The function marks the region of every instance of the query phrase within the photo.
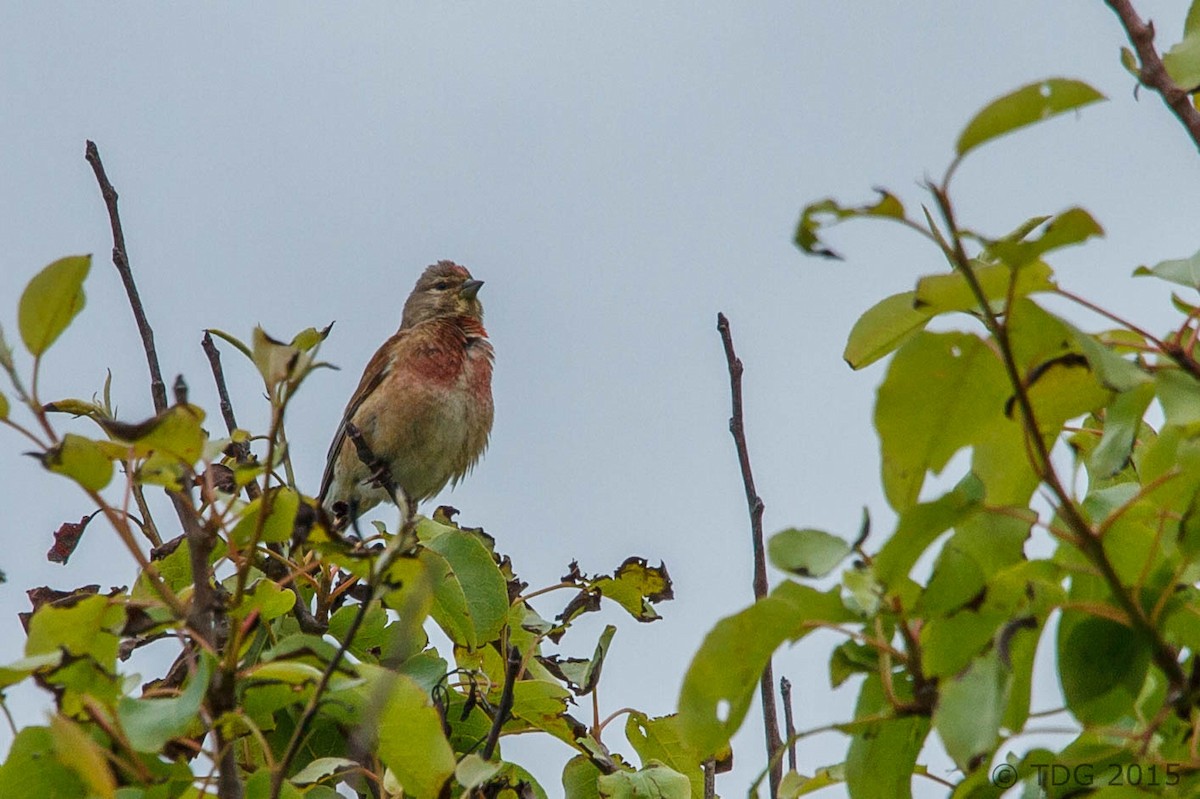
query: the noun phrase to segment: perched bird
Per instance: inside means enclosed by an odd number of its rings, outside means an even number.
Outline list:
[[[320,503],[344,523],[389,498],[387,491],[373,482],[371,470],[362,462],[345,428],[352,421],[376,458],[386,464],[411,513],[419,501],[433,497],[449,482],[455,484],[475,465],[486,447],[493,421],[492,378],[493,350],[482,322],[482,306],[476,295],[484,282],[473,279],[468,269],[449,261],[441,261],[426,268],[404,305],[400,328],[372,356],[345,410],[330,447],[319,494]]]

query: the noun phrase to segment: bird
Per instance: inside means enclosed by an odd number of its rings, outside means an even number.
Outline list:
[[[477,295],[484,282],[473,278],[466,267],[444,259],[424,269],[404,305],[399,329],[379,347],[367,364],[358,385],[347,404],[328,451],[318,501],[343,527],[383,501],[391,501],[391,495],[361,458],[346,429],[349,422],[357,427],[375,459],[386,465],[406,507],[401,509],[407,519],[414,513],[417,503],[437,495],[448,483],[455,485],[476,465],[487,446],[495,414],[491,386],[494,352],[483,324],[483,308]]]

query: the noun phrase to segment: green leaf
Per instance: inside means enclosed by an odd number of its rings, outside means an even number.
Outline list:
[[[31,656],[63,650],[74,656],[90,658],[102,667],[115,671],[119,642],[118,633],[125,622],[125,610],[121,605],[101,595],[83,596],[72,604],[43,605],[31,616],[24,654]]]
[[[2,391],[0,394],[0,420],[8,419],[10,408],[9,401]]]
[[[260,327],[255,326],[252,337],[252,357],[269,391],[273,389],[281,383],[294,380],[304,375],[312,365],[312,355],[298,347],[284,343],[273,338]]]
[[[35,672],[56,668],[63,662],[63,651],[52,651],[41,654],[23,658],[7,664],[0,666],[0,690],[20,682]]]
[[[81,725],[61,715],[53,715],[51,719],[51,731],[54,738],[54,747],[58,760],[77,774],[87,787],[89,797],[98,797],[102,799],[114,799],[116,792],[116,781],[106,758],[106,752],[84,729]]]
[[[887,297],[866,311],[855,323],[849,335],[843,355],[844,359],[851,368],[856,370],[864,368],[890,353],[905,342],[913,334],[924,327],[936,312],[926,307],[914,307],[917,292],[909,291]]]
[[[1045,262],[1038,260],[1015,270],[1006,264],[973,264],[973,272],[988,303],[1005,302],[1010,295],[1015,299],[1037,292],[1051,291],[1055,288],[1052,269]],[[927,311],[932,315],[952,311],[976,311],[980,306],[963,273],[956,272],[927,276],[919,280],[915,294],[914,306]]]
[[[704,777],[699,754],[687,744],[682,735],[677,715],[650,718],[643,713],[636,711],[628,715],[625,727],[626,738],[637,753],[644,767],[657,761],[688,777],[691,783],[693,796],[704,796]]]
[[[856,616],[845,608],[837,588],[823,593],[814,588],[789,581],[778,585],[772,593],[739,613],[721,620],[707,635],[686,673],[679,698],[680,729],[689,746],[707,756],[723,749],[744,718],[757,688],[763,668],[774,650],[785,640],[797,640],[811,631],[817,622],[844,622],[856,620]]]
[[[830,767],[820,768],[815,771],[812,777],[807,777],[795,771],[790,771],[785,774],[780,782],[779,793],[780,799],[793,799],[813,793],[823,788],[843,783],[845,779],[845,772],[843,763]]]
[[[1070,110],[1076,109],[1106,98],[1092,87],[1080,81],[1060,78],[1051,78],[1027,85],[990,103],[977,113],[962,132],[956,144],[956,152],[959,158],[984,143],[1018,129],[1041,121]]]
[[[157,752],[170,740],[185,733],[193,723],[199,720],[199,709],[207,691],[211,672],[211,659],[205,655],[201,655],[196,673],[191,677],[187,686],[179,696],[171,698],[137,699],[122,697],[117,706],[117,716],[128,740],[133,749],[140,752]]]
[[[360,764],[350,759],[339,757],[322,757],[309,762],[305,767],[290,777],[290,781],[297,785],[305,785],[318,782],[345,770],[359,768]]]
[[[662,618],[651,604],[673,599],[672,582],[663,563],[656,567],[650,566],[644,558],[629,557],[614,571],[612,576],[600,576],[590,580],[590,588],[599,592],[601,596],[615,601],[639,621],[648,622]]]
[[[574,757],[565,764],[562,775],[562,782],[564,793],[564,799],[599,799],[599,790],[598,783],[601,773],[599,769],[590,758],[582,754]]]
[[[1134,716],[1134,703],[1142,688],[1149,666],[1150,644],[1138,633],[1123,624],[1104,618],[1068,611],[1063,613],[1058,630],[1058,671],[1067,705],[1076,718],[1085,724],[1097,725],[1114,723]]]
[[[505,622],[509,607],[507,583],[488,550],[476,534],[448,527],[442,534],[425,541],[425,547],[445,561],[434,594],[433,617],[456,642],[472,648],[483,645],[497,638]],[[435,560],[429,559],[430,566],[437,575]]]
[[[91,255],[65,257],[49,264],[28,283],[21,297],[18,312],[19,332],[28,351],[35,357],[43,354],[69,325],[85,304],[85,295],[82,286],[91,266]]]
[[[999,742],[999,731],[1008,701],[1012,676],[1002,662],[995,649],[986,655],[976,659],[966,671],[939,685],[939,698],[933,717],[933,723],[948,753],[964,773],[970,773],[990,756]]]
[[[1178,369],[1161,369],[1155,373],[1156,393],[1165,415],[1167,424],[1183,427],[1200,423],[1200,382]]]
[[[1130,457],[1137,434],[1141,428],[1143,416],[1154,396],[1154,388],[1149,384],[1115,395],[1105,412],[1103,433],[1099,443],[1091,455],[1089,466],[1092,473],[1101,478],[1108,478],[1124,468]]]
[[[175,405],[149,419],[136,423],[127,423],[101,417],[95,417],[97,422],[114,441],[126,443],[131,447],[135,456],[144,457],[155,454],[161,454],[163,465],[194,464],[202,455],[207,436],[201,425],[205,417],[204,411],[196,405]]]
[[[912,799],[911,782],[917,759],[931,725],[928,718],[917,715],[890,718],[861,726],[854,732],[846,760],[845,773],[849,794],[856,799]],[[891,710],[877,675],[871,675],[863,684],[855,710],[855,720],[863,720]],[[901,692],[900,699],[909,699],[903,695],[903,683],[896,686]]]
[[[973,474],[969,474],[950,492],[936,500],[911,506],[901,513],[895,532],[889,537],[873,560],[876,578],[886,586],[898,579],[906,577],[922,554],[940,535],[963,519],[979,511],[984,495],[982,483]]]
[[[951,613],[980,600],[988,579],[1002,569],[1024,559],[1023,547],[1036,516],[1031,510],[1022,515],[1009,515],[1005,513],[979,513],[961,522],[956,532],[947,540],[935,564],[932,576],[920,599],[919,608],[924,614],[941,615]]]
[[[271,774],[269,769],[261,768],[252,774],[245,781],[244,799],[271,799]],[[282,783],[278,799],[300,799],[307,795],[312,795],[316,789],[303,793],[292,784],[290,780],[286,780]],[[321,799],[320,793],[316,793],[317,799]]]
[[[1087,211],[1078,207],[1072,207],[1046,222],[1040,236],[1031,240],[1026,240],[1027,233],[1016,237],[1009,237],[987,243],[987,253],[1012,268],[1022,268],[1049,251],[1082,243],[1094,237],[1103,236],[1104,230]]]
[[[1190,31],[1182,40],[1171,47],[1167,52],[1162,55],[1162,62],[1173,82],[1182,89],[1189,92],[1200,85],[1200,31]]]
[[[963,333],[921,333],[915,336],[897,352],[879,389],[874,422],[880,435],[884,490],[891,505],[900,513],[917,502],[927,471],[940,472],[957,451],[974,443],[989,422],[1002,417],[1008,393],[1007,379],[996,355],[979,337]]]
[[[455,770],[455,778],[464,789],[471,790],[493,778],[503,767],[502,763],[484,760],[478,753],[470,753],[459,762]]]
[[[833,571],[852,551],[850,544],[838,537],[820,530],[788,528],[774,535],[768,540],[768,552],[771,562],[775,567],[800,577],[822,577]]]
[[[598,778],[599,796],[603,799],[691,799],[692,793],[691,784],[687,777],[660,763],[653,763],[637,772],[620,771],[602,776]]]
[[[289,613],[295,605],[296,595],[290,590],[281,587],[271,579],[258,579],[246,592],[242,602],[238,607],[229,609],[229,616],[240,621],[249,617],[252,613],[257,612],[261,621],[269,621]]]
[[[1103,385],[1115,391],[1127,391],[1152,381],[1151,376],[1138,364],[1121,356],[1113,346],[1102,341],[1096,336],[1084,332],[1064,321],[1059,320],[1064,328],[1074,336],[1076,343]]]
[[[32,797],[44,797],[48,799],[71,799],[88,796],[88,789],[75,771],[67,767],[55,757],[55,740],[49,728],[38,726],[31,726],[21,729],[11,743],[7,758],[0,768],[0,799],[28,799]]]
[[[290,540],[300,502],[299,494],[293,489],[286,487],[272,488],[269,515],[261,523],[260,543],[279,543]],[[244,514],[232,531],[231,538],[240,548],[249,545],[260,523],[264,497],[259,497],[248,504]]]
[[[564,658],[557,656],[539,657],[539,661],[553,674],[567,683],[569,688],[578,696],[583,696],[592,692],[597,686],[607,652],[617,628],[611,624],[606,626],[599,639],[592,659]]]
[[[440,717],[427,694],[411,679],[402,675],[395,675],[393,687],[380,718],[378,752],[383,764],[393,772],[405,792],[419,799],[438,796],[444,784],[454,773],[457,764],[454,753],[443,734]]]
[[[794,236],[794,242],[804,253],[840,260],[840,255],[826,246],[817,235],[821,228],[851,218],[875,217],[903,219],[905,213],[902,203],[890,192],[880,189],[876,189],[880,199],[875,203],[854,207],[842,206],[830,197],[808,205],[803,211]]]
[[[69,432],[64,437],[59,445],[48,451],[43,458],[43,463],[49,471],[70,477],[87,490],[98,491],[108,485],[111,480],[113,472],[112,462],[97,442]]]
[[[295,335],[290,343],[290,346],[306,351],[311,350],[327,338],[332,328],[332,323],[321,330],[311,327],[307,328]]]
[[[1132,273],[1136,276],[1154,276],[1173,283],[1200,290],[1200,251],[1188,258],[1161,261],[1152,267],[1140,266]]]
[[[567,713],[572,694],[559,683],[540,679],[519,680],[514,686],[512,715],[514,720],[504,729],[518,731],[531,728],[543,731],[573,746],[581,736],[586,735],[586,728]],[[499,685],[495,691],[495,699],[499,696]]]

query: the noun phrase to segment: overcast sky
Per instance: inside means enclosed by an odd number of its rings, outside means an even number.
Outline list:
[[[481,294],[496,354],[494,435],[487,456],[463,485],[439,499],[460,508],[463,524],[485,526],[531,586],[553,584],[573,558],[587,571],[610,571],[631,553],[668,564],[678,599],[659,608],[665,619],[641,626],[612,609],[582,623],[565,639],[567,654],[588,655],[605,621],[619,624],[599,696],[604,714],[628,704],[656,715],[673,711],[680,677],[707,629],[751,599],[747,514],[728,427],[728,387],[714,315],[727,312],[744,362],[748,435],[768,530],[815,525],[851,537],[867,504],[880,532],[890,529],[870,416],[882,365],[853,374],[840,359],[846,334],[862,309],[940,266],[933,251],[896,226],[858,224],[833,235],[846,263],[806,260],[790,243],[799,208],[827,194],[858,202],[882,185],[917,203],[922,176],[942,173],[962,124],[989,99],[1038,78],[1060,75],[1088,80],[1112,100],[986,147],[959,171],[957,200],[963,224],[997,234],[1028,217],[1083,203],[1107,229],[1107,238],[1055,260],[1062,283],[1158,330],[1169,313],[1166,287],[1128,277],[1137,264],[1193,254],[1200,245],[1200,159],[1176,121],[1119,66],[1124,34],[1101,0],[1062,2],[447,4],[386,3],[60,4],[0,2],[0,322],[15,342],[16,298],[32,273],[63,254],[95,252],[86,309],[44,362],[43,397],[92,396],[110,368],[121,417],[135,421],[151,412],[144,358],[110,255],[108,221],[82,150],[94,138],[120,195],[129,252],[168,375],[185,374],[195,401],[216,411],[199,331],[213,326],[247,337],[256,323],[279,337],[337,320],[322,355],[344,369],[317,373],[295,403],[288,427],[301,482],[315,493],[329,439],[366,359],[399,322],[401,304],[423,266],[444,257],[462,262],[487,283]],[[0,431],[0,505],[5,523],[0,561],[0,661],[19,658],[27,587],[129,584],[134,571],[107,528],[95,524],[67,568],[44,561],[52,530],[91,511],[84,496],[22,455],[23,441]],[[775,671],[795,683],[800,728],[850,718],[858,682],[831,693],[826,668],[832,638],[813,638],[778,658]],[[529,767],[553,796],[569,750],[558,742],[506,741],[506,753]],[[227,350],[225,364],[242,426],[264,424],[260,387],[250,367]],[[736,770],[718,785],[725,796],[740,796],[764,760],[754,717],[736,743]],[[1180,31],[1187,2],[1138,2],[1168,45]],[[801,746],[802,771],[843,759],[847,741],[835,734]],[[37,723],[49,697],[25,686],[9,693],[20,720]],[[1055,704],[1054,682],[1037,687],[1038,710]],[[945,756],[929,752],[930,767],[951,777]],[[536,605],[548,616],[561,608],[554,594]],[[605,740],[629,752],[616,728]],[[922,781],[918,796],[944,792]]]

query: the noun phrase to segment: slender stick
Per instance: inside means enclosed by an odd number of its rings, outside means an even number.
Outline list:
[[[741,380],[744,366],[735,353],[728,318],[718,312],[717,327],[722,339],[730,378],[732,408],[729,429],[734,439],[741,471],[751,523],[754,569],[753,587],[756,600],[764,598],[768,592],[762,519],[765,505],[756,492],[744,428]],[[773,665],[769,658],[760,680],[760,689],[767,753],[772,763],[770,778],[771,796],[777,796],[782,773],[781,765],[776,755],[782,747],[774,693]]]
[[[798,769],[795,735],[796,733],[793,714],[792,697],[792,683],[785,677],[781,677],[780,682],[781,697],[784,709],[785,725],[785,732],[788,743],[788,764],[791,771],[797,771]]]
[[[126,290],[137,324],[147,359],[151,380],[151,391],[156,413],[160,413],[167,408],[167,395],[156,351],[153,332],[148,321],[129,265],[123,232],[117,205],[118,195],[108,178],[95,143],[88,139],[85,149],[85,158],[93,169],[108,211],[114,243],[112,258]]]
[[[1180,87],[1170,76],[1154,45],[1155,30],[1152,22],[1144,22],[1140,17],[1129,0],[1105,0],[1106,4],[1115,12],[1137,54],[1140,65],[1138,76],[1140,83],[1157,92],[1168,107],[1185,128],[1196,146],[1200,149],[1200,113],[1191,102],[1190,91],[1196,87]]]
[[[514,688],[519,668],[523,660],[519,648],[511,644],[508,651],[505,674],[505,680],[500,700],[481,755],[486,760],[490,760],[495,752],[502,727],[510,715],[514,699]]]
[[[213,341],[211,334],[206,331],[201,342],[202,348],[207,356],[218,392],[220,409],[228,431],[232,435],[237,428],[237,424],[225,379],[219,351]],[[240,465],[250,462],[250,448],[247,442],[234,442],[232,446],[235,459]],[[261,491],[256,481],[249,481],[246,486],[246,493],[252,501],[261,495]]]

